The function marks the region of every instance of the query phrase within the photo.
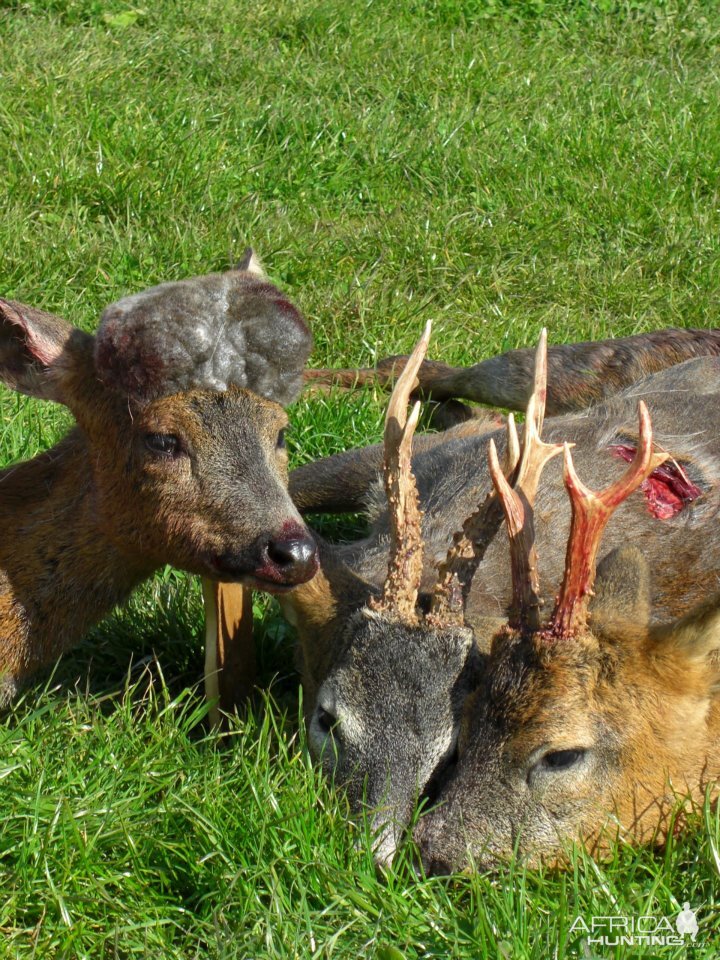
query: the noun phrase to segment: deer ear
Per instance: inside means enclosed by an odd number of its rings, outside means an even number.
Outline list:
[[[0,299],[0,380],[12,389],[37,398],[63,402],[62,387],[63,372],[67,369],[69,356],[75,343],[89,337],[62,319],[16,302]]]
[[[594,597],[590,608],[592,630],[602,635],[616,635],[621,631],[623,636],[634,635],[642,638],[647,634],[650,618],[650,574],[647,562],[640,551],[635,546],[623,546],[610,551],[598,565],[594,589]]]
[[[238,263],[235,269],[248,272],[261,279],[266,279],[266,274],[260,261],[252,247],[248,247],[244,252],[242,257]]]
[[[679,655],[688,661],[696,663],[704,663],[708,669],[711,689],[715,694],[720,693],[720,597],[715,596],[711,600],[670,624],[665,624],[653,630],[652,638],[654,651]]]

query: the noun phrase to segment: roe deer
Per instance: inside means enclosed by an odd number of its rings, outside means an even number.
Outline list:
[[[97,335],[92,336],[51,315],[16,302],[0,300],[0,380],[17,391],[66,404],[78,425],[51,451],[0,471],[0,703],[7,703],[34,669],[56,658],[163,563],[169,563],[204,577],[286,589],[311,578],[317,569],[316,546],[287,492],[287,458],[283,440],[287,417],[281,405],[298,394],[311,337],[298,311],[265,277],[250,250],[237,270],[162,285],[123,299],[105,310]]]
[[[355,451],[304,466],[290,476],[290,490],[301,509],[354,509],[365,501],[373,524],[369,535],[359,542],[333,546],[319,538],[320,570],[316,577],[279,600],[285,615],[298,629],[311,750],[338,781],[346,782],[356,808],[365,800],[376,809],[377,859],[390,860],[418,796],[437,789],[455,749],[464,702],[484,675],[490,644],[512,601],[507,574],[510,560],[507,539],[496,535],[502,524],[502,511],[495,496],[483,497],[492,487],[484,450],[491,436],[512,469],[516,450],[494,422],[469,421],[443,433],[415,438],[411,472],[407,469],[408,441],[403,410],[418,367],[422,386],[424,338],[390,405],[386,430],[385,474],[390,508],[376,478],[383,460],[382,446]],[[549,368],[557,370],[560,386],[548,387],[556,410],[575,405],[584,385],[577,370],[611,367],[618,392],[585,411],[547,420],[549,442],[573,441],[578,468],[607,486],[616,479],[623,460],[632,459],[640,441],[635,411],[640,396],[652,410],[660,447],[670,455],[609,520],[604,539],[616,569],[627,543],[639,543],[653,576],[646,588],[648,621],[655,630],[698,608],[719,587],[720,541],[715,528],[720,500],[720,439],[715,418],[720,392],[720,360],[711,356],[683,362],[633,383],[638,367],[625,345],[619,361],[612,342],[581,345],[564,370],[556,361],[558,347],[549,351]],[[533,521],[542,562],[537,590],[549,595],[562,574],[570,517],[557,458],[551,459]],[[671,334],[679,348],[662,354],[668,363],[700,351],[717,352],[720,340],[712,331],[694,335]],[[522,383],[517,370],[527,368],[527,354],[518,352],[505,359],[510,381]],[[638,355],[652,358],[659,335],[635,338]],[[515,391],[513,405],[520,405],[531,391],[524,384]],[[401,482],[396,477],[398,461],[404,463]],[[418,495],[419,513],[411,507]]]
[[[455,769],[447,775],[438,796],[438,807],[420,821],[415,833],[426,872],[447,873],[471,863],[484,869],[517,852],[531,862],[561,862],[569,841],[581,840],[592,853],[601,853],[613,837],[639,842],[665,840],[679,796],[697,804],[720,788],[720,590],[676,621],[653,626],[650,621],[651,575],[656,572],[636,545],[618,546],[595,571],[599,545],[610,517],[669,457],[668,452],[653,453],[651,421],[643,400],[639,402],[639,442],[626,474],[597,494],[578,479],[568,443],[564,447],[564,475],[572,516],[562,583],[549,622],[543,624],[534,530],[535,498],[543,464],[561,448],[539,440],[543,416],[540,384],[533,430],[527,430],[519,473],[512,488],[499,469],[492,439],[489,454],[493,484],[504,509],[510,545],[512,592],[508,623],[494,634],[477,689],[465,703]],[[683,578],[682,559],[669,554],[663,561]]]

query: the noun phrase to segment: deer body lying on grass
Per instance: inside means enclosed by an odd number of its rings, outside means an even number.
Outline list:
[[[502,430],[472,420],[444,433],[416,438],[411,473],[405,407],[424,353],[424,340],[398,383],[388,411],[385,448],[385,485],[390,507],[376,482],[383,449],[370,447],[306,466],[291,475],[291,492],[302,509],[356,508],[363,499],[370,503],[371,533],[362,541],[337,547],[320,541],[321,572],[280,601],[286,615],[299,631],[311,750],[337,780],[347,784],[354,805],[376,807],[377,858],[389,861],[419,797],[444,788],[461,724],[472,724],[474,701],[481,696],[497,633],[514,603],[507,538],[499,535],[503,513],[492,490],[485,449],[492,438],[511,472],[516,453]],[[545,425],[550,448],[570,440],[579,472],[604,487],[612,484],[645,441],[638,432],[636,408],[640,398],[652,412],[658,449],[668,454],[609,520],[604,538],[605,560],[590,613],[609,631],[640,617],[634,637],[656,630],[668,636],[668,651],[690,630],[704,605],[720,588],[720,537],[716,536],[720,498],[720,437],[715,416],[720,398],[720,359],[709,356],[676,365],[631,384],[583,413],[555,417]],[[558,457],[548,462],[532,519],[540,558],[536,593],[552,598],[563,571],[571,518]],[[714,724],[717,710],[700,682],[696,713],[686,704],[687,723]],[[470,780],[483,754],[483,736],[478,734],[465,769]],[[445,833],[442,810],[421,823],[421,843],[435,821],[440,844]],[[708,335],[695,340],[691,356],[700,341],[713,353],[719,342]],[[637,553],[627,554],[627,543],[640,545],[644,574],[638,573]],[[612,356],[612,343],[580,348]],[[558,410],[563,383],[549,388]],[[675,684],[696,683],[686,668]],[[665,748],[680,757],[677,741]],[[698,757],[709,742],[698,738]],[[460,836],[462,813],[452,826]],[[570,710],[558,695],[557,710]],[[572,390],[569,405],[577,404],[577,390]],[[415,508],[415,473],[420,510]],[[661,708],[644,720],[647,728]],[[515,402],[528,396],[524,385]]]
[[[597,556],[604,530],[613,513],[669,458],[667,452],[654,452],[649,414],[641,399],[639,441],[628,472],[597,494],[579,480],[567,442],[564,447],[564,478],[573,513],[562,580],[550,619],[542,615],[534,525],[536,490],[545,463],[560,447],[541,442],[542,406],[526,432],[522,459],[512,488],[499,469],[491,440],[490,467],[496,492],[505,513],[510,545],[512,592],[508,623],[494,633],[478,686],[465,703],[455,769],[445,777],[434,809],[414,831],[426,870],[445,874],[471,863],[486,868],[519,852],[531,862],[562,860],[568,841],[581,840],[590,852],[601,853],[614,837],[641,842],[665,839],[680,797],[700,804],[720,789],[720,591],[717,587],[689,613],[671,622],[652,626],[650,605],[652,570],[643,551],[633,544],[615,549],[596,571]],[[677,561],[669,554],[668,567]]]
[[[0,300],[0,380],[17,391],[67,405],[78,426],[50,451],[0,471],[0,704],[7,703],[34,669],[53,661],[163,563],[168,563],[208,578],[287,588],[310,578],[317,568],[315,544],[287,493],[287,459],[282,436],[287,420],[281,404],[296,397],[311,340],[300,315],[283,295],[267,282],[251,252],[238,270],[159,286],[122,300],[105,310],[97,336],[86,334],[57,317],[15,302]]]

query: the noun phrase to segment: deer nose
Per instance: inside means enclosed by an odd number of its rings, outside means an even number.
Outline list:
[[[306,535],[270,541],[267,545],[266,550],[268,558],[282,573],[283,579],[287,582],[302,584],[313,577],[318,567],[317,547],[314,540],[310,536]]]

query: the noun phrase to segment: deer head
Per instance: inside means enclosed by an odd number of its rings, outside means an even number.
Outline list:
[[[421,793],[453,755],[462,704],[476,682],[481,657],[473,641],[473,633],[464,623],[464,594],[490,540],[503,520],[497,497],[491,493],[455,536],[424,609],[419,597],[423,559],[420,508],[410,459],[413,434],[418,420],[419,404],[407,415],[407,405],[431,335],[429,324],[395,385],[386,414],[383,475],[390,519],[389,570],[379,597],[348,570],[334,570],[329,580],[321,572],[314,582],[283,601],[283,607],[296,614],[301,600],[306,620],[316,606],[334,607],[337,627],[332,662],[326,665],[308,726],[311,751],[320,758],[327,773],[347,788],[355,810],[365,804],[374,811],[375,853],[379,862],[389,863]],[[505,468],[512,474],[518,458],[517,438],[511,418]],[[326,595],[332,588],[337,596],[365,597],[350,616],[344,616],[342,605]]]
[[[317,567],[315,544],[287,494],[286,417],[281,405],[298,394],[311,339],[301,316],[285,296],[267,281],[251,251],[237,270],[161,285],[123,299],[106,309],[96,336],[86,334],[60,319],[15,302],[0,299],[0,379],[11,388],[35,397],[62,402],[73,412],[79,428],[63,451],[78,462],[79,487],[92,491],[92,516],[102,533],[143,576],[164,562],[215,579],[247,582],[275,589],[289,588],[312,577]],[[82,522],[76,516],[62,522]]]
[[[502,475],[491,445],[489,456],[492,479],[504,509],[510,542],[513,596],[508,623],[494,636],[479,685],[466,702],[458,742],[456,767],[444,779],[436,808],[421,820],[415,835],[427,873],[447,873],[470,863],[486,868],[517,852],[532,862],[559,862],[569,841],[580,839],[592,852],[600,852],[613,836],[642,841],[665,836],[677,793],[701,800],[707,785],[720,776],[720,621],[717,598],[682,620],[659,629],[649,627],[649,568],[635,544],[614,550],[595,566],[603,530],[611,514],[667,456],[653,451],[651,420],[641,401],[636,454],[625,474],[600,494],[589,490],[576,476],[569,447],[565,444],[565,483],[571,502],[572,516],[563,581],[550,619],[543,625],[537,583],[533,528],[534,492],[542,465],[554,453],[528,431],[520,471],[513,488]]]

